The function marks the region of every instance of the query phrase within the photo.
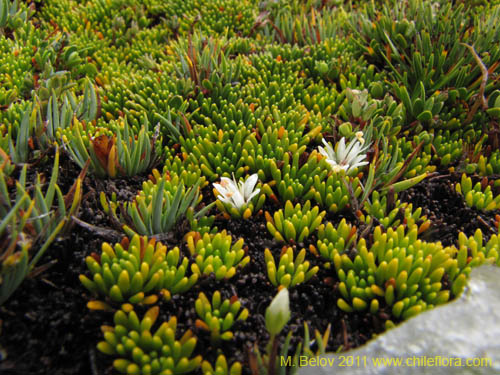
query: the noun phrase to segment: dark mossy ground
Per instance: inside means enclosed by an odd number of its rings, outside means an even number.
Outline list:
[[[113,374],[111,359],[96,350],[96,342],[101,337],[100,325],[112,323],[113,313],[90,311],[85,306],[90,297],[78,279],[78,274],[88,272],[84,260],[87,255],[99,251],[102,241],[116,241],[113,224],[102,210],[98,200],[98,192],[116,193],[119,199],[131,199],[137,192],[146,176],[123,180],[97,180],[87,175],[84,186],[85,198],[82,203],[80,221],[99,227],[98,231],[76,224],[68,235],[54,244],[43,260],[52,266],[36,277],[26,280],[7,303],[0,310],[2,325],[0,341],[6,357],[0,364],[1,374],[61,374]],[[249,374],[248,351],[256,342],[261,348],[267,343],[268,335],[265,329],[264,313],[276,291],[267,279],[263,249],[268,248],[277,256],[282,246],[275,242],[266,229],[264,215],[260,214],[248,220],[233,220],[217,219],[215,225],[221,230],[225,229],[236,238],[243,237],[252,261],[229,281],[217,281],[211,277],[200,280],[189,292],[173,296],[172,301],[160,303],[160,319],[165,320],[174,315],[178,317],[178,326],[181,332],[192,328],[198,338],[196,352],[213,363],[218,353],[212,346],[208,334],[195,328],[196,313],[194,303],[200,291],[210,294],[219,289],[224,299],[236,295],[252,313],[245,322],[237,322],[234,329],[235,337],[231,342],[221,344],[219,348],[227,357],[242,362],[245,373]],[[333,325],[327,351],[351,349],[363,344],[375,334],[384,331],[384,321],[389,318],[382,305],[378,315],[345,313],[336,306],[338,279],[333,271],[320,267],[319,273],[308,282],[290,289],[290,300],[292,317],[281,338],[291,329],[294,334],[293,344],[303,336],[303,322],[323,333],[329,324]],[[495,212],[484,213],[468,207],[451,186],[457,176],[441,174],[430,178],[401,194],[400,199],[421,207],[432,221],[432,225],[421,238],[430,241],[441,241],[446,245],[454,244],[460,230],[469,236],[480,226],[487,238],[493,233]],[[62,190],[69,189],[78,169],[64,155],[61,159],[60,179]],[[341,213],[327,215],[326,220],[336,223],[345,217],[348,222],[359,225],[350,210]],[[164,242],[170,247],[179,246],[185,255],[189,254],[182,241],[172,239]],[[50,161],[30,173],[49,172]],[[324,262],[308,253],[308,260],[314,265]],[[316,242],[316,238],[312,235],[306,243],[296,244],[300,248]],[[267,203],[263,210],[273,210],[272,203]]]

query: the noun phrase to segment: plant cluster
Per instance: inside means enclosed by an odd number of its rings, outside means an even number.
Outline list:
[[[200,180],[193,186],[186,189],[184,185],[184,181],[179,176],[175,175],[171,177],[168,173],[160,177],[156,176],[143,183],[143,188],[131,203],[126,206],[126,211],[132,221],[133,230],[140,234],[147,235],[153,235],[170,231],[179,220],[184,216],[189,216],[196,218],[203,216],[211,206],[207,206],[195,213],[194,212],[195,208],[201,200],[199,189]],[[124,229],[130,232],[130,228],[126,225]]]
[[[98,196],[105,218],[124,239],[113,244],[103,241],[101,251],[86,257],[88,273],[79,277],[89,294],[88,308],[115,311],[114,327],[103,325],[104,341],[98,344],[99,351],[115,357],[114,369],[127,374],[165,374],[192,373],[240,375],[247,366],[254,375],[296,373],[298,366],[286,369],[279,366],[278,355],[315,356],[329,349],[330,326],[322,333],[304,322],[304,340],[292,337],[306,317],[295,314],[292,327],[290,298],[307,283],[333,283],[329,296],[344,313],[360,312],[384,320],[387,327],[456,297],[463,291],[472,268],[485,263],[499,265],[499,237],[490,223],[499,207],[500,139],[500,36],[497,25],[500,14],[499,1],[348,1],[124,0],[61,0],[33,1],[0,0],[0,304],[5,303],[26,276],[44,270],[35,267],[51,244],[67,235],[77,218],[82,198]],[[430,187],[442,179],[456,180],[454,187],[466,204],[492,219],[481,224],[491,237],[478,230],[470,238],[461,232],[453,245],[424,241],[438,230],[439,221],[402,193],[420,183]],[[258,316],[239,291],[240,283],[259,263],[262,256],[270,288],[279,290],[262,318],[270,338],[263,352],[254,341],[245,362],[228,357],[229,344],[240,341],[238,324]],[[191,310],[197,334],[210,334],[207,358],[195,355],[196,338],[189,329],[179,340],[175,316],[154,330],[160,307],[190,298],[189,290],[195,294]],[[59,170],[73,164],[81,173],[65,196],[58,182]],[[110,178],[116,183],[143,182],[130,201],[106,187]],[[241,227],[259,228],[262,241],[251,241]],[[214,278],[218,287],[202,290]],[[329,272],[327,279],[314,276]]]
[[[83,124],[74,120],[72,127],[63,133],[63,137],[64,145],[70,155],[80,166],[84,165],[87,160],[91,160],[91,169],[97,176],[104,177],[108,176],[112,178],[120,176],[134,176],[149,170],[155,164],[160,153],[157,140],[157,136],[150,137],[148,130],[149,126],[147,122],[141,129],[137,135],[133,134],[125,119],[125,123],[117,124],[112,128],[116,135],[110,135],[108,129],[96,129],[93,137],[82,136],[83,130]]]
[[[461,182],[457,183],[455,186],[456,191],[464,196],[466,204],[470,207],[474,207],[480,210],[496,210],[500,208],[500,195],[494,196],[490,185],[485,177],[481,182],[477,182],[473,187],[471,178],[464,173],[461,178]]]
[[[468,237],[462,232],[459,233],[456,257],[459,267],[462,271],[453,286],[452,292],[456,295],[460,294],[466,282],[466,277],[470,272],[473,267],[481,265],[485,263],[500,265],[499,256],[499,251],[500,251],[498,234],[494,234],[489,240],[489,241],[484,244],[483,235],[480,229],[477,229],[473,236]]]
[[[151,331],[158,317],[160,307],[156,306],[149,309],[140,320],[131,305],[126,305],[123,310],[118,310],[114,316],[114,326],[101,326],[104,338],[96,347],[104,354],[117,357],[113,363],[114,368],[121,373],[132,375],[137,374],[186,374],[191,373],[201,365],[202,359],[201,355],[191,358],[192,353],[195,349],[197,341],[190,330],[186,331],[180,339],[176,339],[177,331],[177,320],[175,316],[164,322],[154,331]]]
[[[242,370],[242,366],[240,362],[235,362],[230,366],[228,365],[227,360],[225,356],[221,354],[217,358],[214,366],[207,361],[203,361],[201,365],[202,370],[204,375],[241,375]]]
[[[319,268],[318,266],[310,267],[310,262],[305,260],[306,250],[302,249],[294,258],[294,254],[293,249],[284,247],[280,255],[278,266],[270,250],[266,248],[265,251],[265,259],[267,267],[268,277],[271,282],[274,286],[282,286],[286,288],[294,286],[301,283],[306,282],[318,272]]]
[[[416,224],[406,229],[400,225],[395,231],[391,227],[384,233],[379,226],[373,230],[373,245],[368,248],[364,237],[359,240],[357,246],[357,253],[352,260],[347,253],[341,253],[334,250],[333,261],[340,282],[338,287],[341,295],[337,302],[338,307],[347,312],[368,310],[372,313],[376,313],[383,305],[387,307],[394,319],[406,319],[433,306],[447,302],[450,297],[450,290],[444,289],[442,280],[445,273],[452,286],[452,290],[457,292],[458,285],[462,285],[460,266],[454,256],[455,247],[444,247],[439,243],[427,243],[418,239],[418,230]]]
[[[319,212],[319,207],[316,206],[311,209],[311,202],[307,201],[302,208],[298,202],[294,207],[291,201],[286,201],[284,210],[281,209],[275,212],[273,217],[266,211],[267,229],[278,241],[287,242],[301,242],[316,230],[321,223],[326,213],[325,211]]]
[[[396,228],[402,223],[410,227],[415,223],[419,225],[419,233],[424,232],[431,224],[425,215],[422,215],[422,210],[420,207],[413,211],[413,204],[401,203],[397,194],[390,190],[387,195],[381,196],[377,190],[372,193],[371,201],[367,200],[364,203],[363,212],[360,211],[358,218],[362,221],[368,224],[375,222],[379,223],[385,228],[391,227]]]
[[[220,291],[215,291],[212,296],[211,303],[203,292],[200,292],[199,296],[195,303],[195,308],[197,313],[200,318],[196,322],[196,326],[202,329],[210,332],[212,342],[216,343],[220,340],[232,340],[233,334],[230,330],[234,323],[239,320],[246,320],[249,313],[247,308],[241,309],[241,303],[236,296],[226,299],[222,301]]]
[[[357,228],[348,223],[343,218],[336,229],[330,222],[326,225],[322,224],[318,229],[318,236],[317,247],[312,248],[315,253],[319,253],[324,259],[333,262],[336,255],[346,253],[352,244],[356,242],[357,236]]]
[[[142,303],[154,303],[157,299],[156,294],[161,293],[166,299],[170,299],[172,294],[182,293],[190,289],[196,282],[199,277],[196,273],[187,278],[186,273],[188,266],[189,260],[184,256],[180,264],[180,251],[178,247],[167,251],[167,247],[153,239],[148,241],[147,237],[134,236],[131,240],[125,237],[121,242],[116,244],[112,247],[107,243],[103,243],[101,254],[93,254],[86,258],[86,263],[92,275],[92,279],[80,274],[80,281],[91,293],[103,295],[118,303],[128,302],[133,304]]]
[[[350,203],[353,198],[356,199],[361,196],[363,191],[358,177],[354,178],[334,173],[330,173],[327,178],[322,181],[317,175],[313,178],[314,180],[312,185],[308,192],[305,194],[304,199],[314,199],[320,207],[328,208],[328,212],[339,212],[345,209]]]
[[[250,259],[243,247],[244,241],[242,237],[233,244],[232,241],[232,236],[227,234],[225,230],[212,235],[205,233],[202,237],[194,235],[188,235],[187,240],[187,246],[192,257],[194,257],[194,262],[191,267],[193,273],[199,275],[204,275],[215,274],[216,280],[225,279],[230,279],[235,275],[237,268],[242,268],[249,263]]]
[[[320,158],[318,153],[314,150],[309,156],[305,151],[305,146],[297,150],[291,158],[290,153],[285,153],[283,159],[281,168],[278,168],[275,161],[270,161],[270,165],[269,170],[275,184],[278,194],[282,201],[293,200],[305,195],[314,184],[314,176],[318,176],[319,180],[323,180],[329,174],[326,166],[327,162],[325,158]],[[300,158],[306,159],[302,166]]]
[[[52,173],[45,192],[43,188],[42,176],[38,173],[34,184],[29,184],[27,177],[27,164],[23,166],[15,187],[15,198],[11,202],[8,185],[11,178],[3,171],[8,164],[9,158],[4,154],[4,161],[0,167],[0,214],[2,218],[0,225],[0,239],[2,246],[0,253],[0,304],[6,301],[29,273],[36,271],[35,266],[43,255],[58,236],[62,234],[70,227],[72,216],[77,214],[82,198],[82,181],[85,176],[86,169],[81,173],[65,197],[57,183],[59,168],[59,151],[56,149]],[[38,248],[35,254],[30,254],[31,248]]]

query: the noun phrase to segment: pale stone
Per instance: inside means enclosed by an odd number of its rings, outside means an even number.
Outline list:
[[[299,371],[299,375],[385,374],[500,374],[500,267],[483,266],[473,270],[465,291],[460,298],[447,304],[422,313],[372,340],[365,345],[354,350],[338,354],[330,354],[317,358],[315,366],[304,366]],[[375,366],[375,359],[401,359],[402,365]],[[467,360],[475,360],[477,366],[466,366]],[[345,366],[339,366],[343,360]],[[416,366],[420,360],[421,366]],[[433,366],[429,361],[434,361]],[[460,361],[461,367],[457,366]]]

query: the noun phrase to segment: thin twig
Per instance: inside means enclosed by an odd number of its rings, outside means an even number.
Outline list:
[[[38,276],[40,274],[44,272],[54,265],[58,262],[57,259],[55,259],[41,266],[36,267],[36,268],[27,275],[28,278],[34,278]],[[52,284],[55,288],[57,288],[56,286]],[[41,279],[44,280],[46,280],[45,279]],[[48,284],[48,282],[46,279],[47,282]]]
[[[367,239],[368,235],[371,231],[375,218],[374,216],[373,218],[367,226],[361,232],[359,236],[359,238],[363,238]]]
[[[41,281],[46,284],[54,288],[55,289],[60,289],[60,287],[55,284],[51,281],[45,278],[42,278]]]
[[[346,323],[345,323],[344,319],[341,319],[342,329],[343,338],[344,344],[344,350],[348,350],[350,347],[348,340],[348,336]]]
[[[438,172],[434,172],[429,174],[428,175],[426,179],[428,181],[432,180],[445,178],[453,176],[450,174],[441,174]]]
[[[492,233],[496,233],[496,232],[482,217],[478,215],[477,217],[478,221],[482,224]]]
[[[124,235],[124,234],[115,230],[111,229],[101,228],[83,221],[72,215],[72,220],[77,224],[82,227],[92,232],[100,237],[104,238],[108,241],[113,242],[119,242]]]
[[[404,162],[403,165],[396,175],[387,183],[386,182],[385,186],[390,186],[393,184],[405,173],[411,162],[415,157],[422,147],[424,143],[423,139],[417,146],[414,150]]]
[[[96,354],[95,350],[93,346],[90,346],[89,349],[89,358],[92,375],[99,375],[99,373],[97,369],[96,360]]]
[[[463,45],[471,52],[482,73],[482,78],[477,98],[472,107],[464,123],[465,126],[471,122],[473,117],[479,108],[480,104],[484,110],[488,109],[488,105],[484,94],[488,78],[488,70],[475,50],[474,47],[469,45],[465,43],[460,43]]]
[[[161,242],[172,241],[175,239],[173,232],[169,232],[165,233],[161,233],[151,236],[151,238],[155,238],[156,240]]]
[[[259,375],[259,368],[256,354],[253,352],[251,347],[247,347],[247,350],[249,365],[252,375]]]
[[[286,44],[286,39],[281,29],[279,29],[273,21],[267,18],[266,18],[269,14],[268,10],[260,13],[256,20],[256,21],[249,32],[250,36],[258,27],[262,27],[266,24],[270,24],[271,26],[276,32],[282,44]]]

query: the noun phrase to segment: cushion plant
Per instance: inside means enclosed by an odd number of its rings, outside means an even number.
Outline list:
[[[420,313],[457,298],[465,288],[472,268],[484,264],[499,264],[500,150],[500,63],[500,1],[348,1],[123,0],[0,0],[0,335],[10,361],[0,363],[18,372],[37,373],[40,357],[50,373],[104,373],[113,369],[124,374],[296,374],[300,357],[309,358],[333,350],[347,350]],[[56,340],[36,340],[41,322],[50,318]],[[95,356],[96,326],[102,326],[103,338],[96,348],[107,356]]]

